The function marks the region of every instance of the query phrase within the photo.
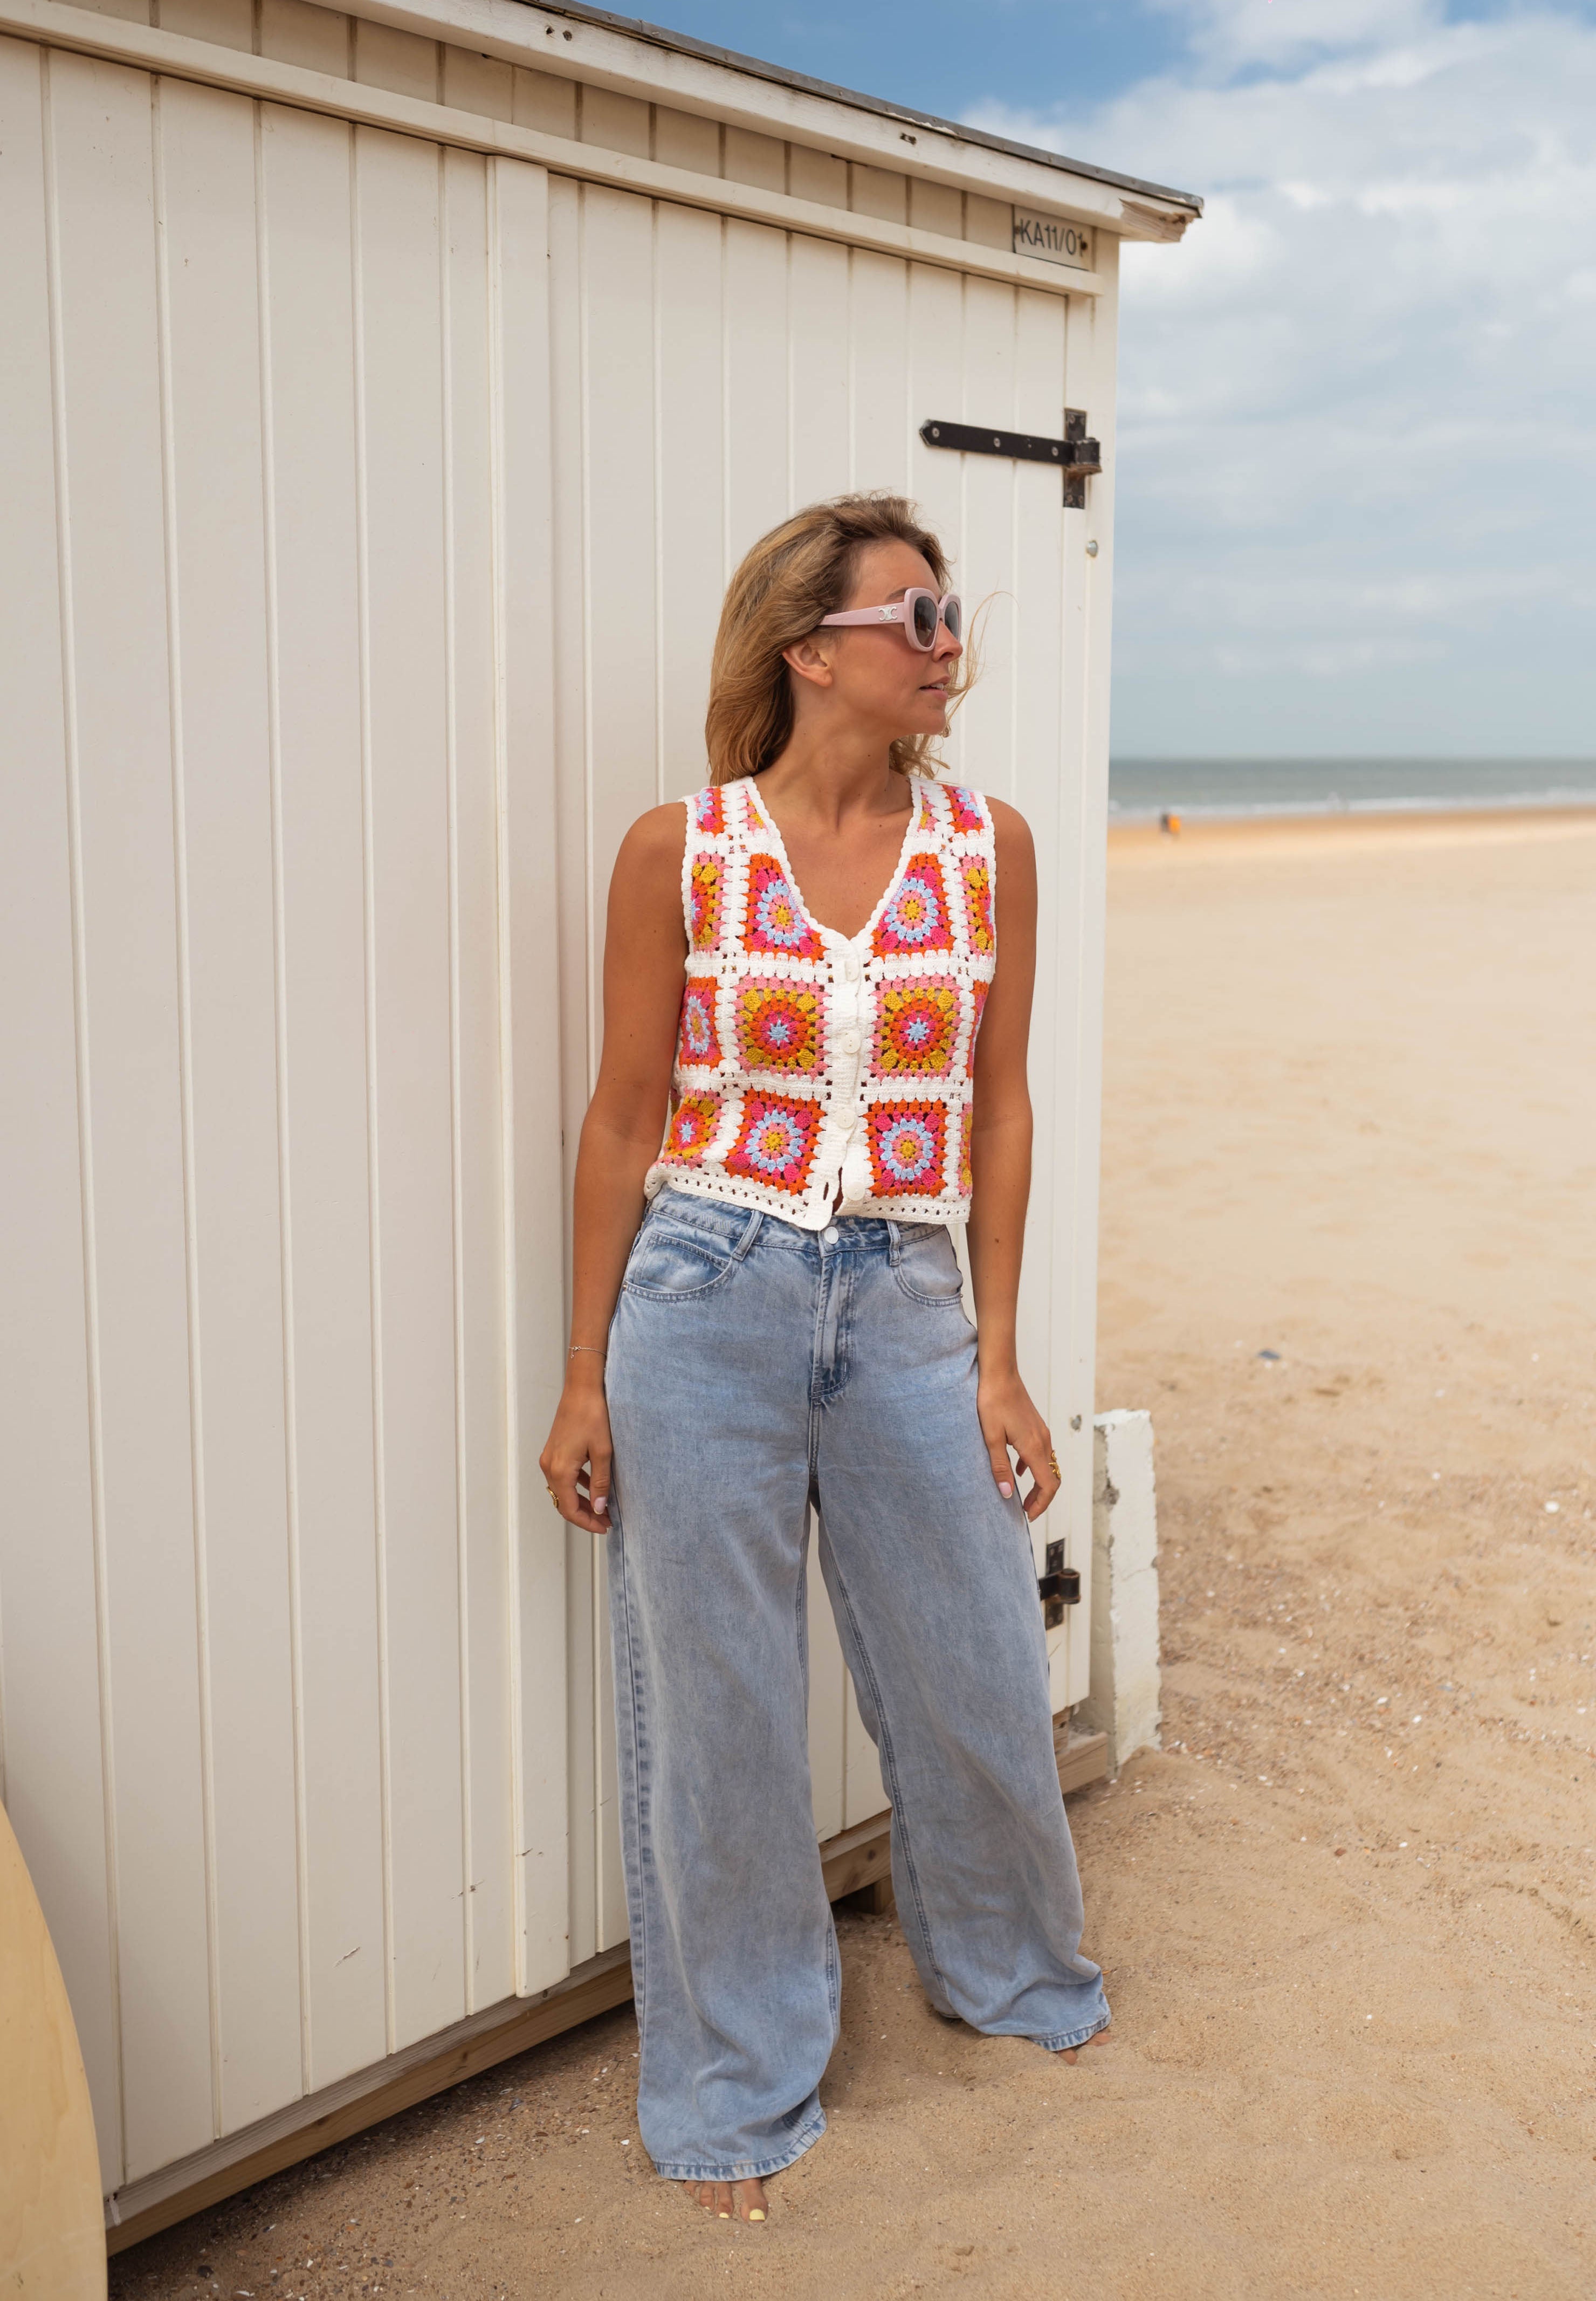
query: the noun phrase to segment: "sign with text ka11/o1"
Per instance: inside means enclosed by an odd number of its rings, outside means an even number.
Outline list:
[[[1049,262],[1082,269],[1090,269],[1090,229],[1064,219],[1015,207],[1013,212],[1012,252],[1026,254]]]

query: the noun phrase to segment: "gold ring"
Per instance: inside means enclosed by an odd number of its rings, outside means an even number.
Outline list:
[[[553,1486],[546,1483],[546,1491],[557,1508],[560,1501],[559,1495]]]
[[[1055,1450],[1049,1449],[1049,1466],[1053,1475],[1057,1477],[1061,1476],[1058,1460]]]

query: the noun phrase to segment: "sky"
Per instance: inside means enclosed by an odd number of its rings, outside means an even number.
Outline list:
[[[1177,247],[1126,246],[1121,325],[1113,746],[1120,756],[1590,756],[1596,741],[1596,0],[657,0],[636,12],[703,39],[1204,197],[1207,213]]]

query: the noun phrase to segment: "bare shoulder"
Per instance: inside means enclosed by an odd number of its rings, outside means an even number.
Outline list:
[[[684,843],[686,825],[683,800],[676,800],[650,808],[634,821],[623,837],[617,857],[617,869],[623,859],[630,866],[648,868],[667,860],[679,870]]]
[[[675,950],[683,934],[681,883],[686,830],[684,808],[680,801],[653,807],[634,821],[621,841],[611,874],[608,908],[610,941],[638,955],[645,945]]]
[[[985,799],[992,816],[995,849],[1000,874],[1007,867],[1034,875],[1034,845],[1029,824],[1023,814],[1008,802],[988,793]]]

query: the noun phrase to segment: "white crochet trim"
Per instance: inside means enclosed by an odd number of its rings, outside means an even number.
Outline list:
[[[990,984],[996,966],[996,860],[991,811],[981,793],[910,776],[914,804],[897,866],[867,925],[852,939],[819,926],[806,909],[782,843],[751,778],[706,788],[689,799],[681,883],[689,949],[670,1122],[661,1152],[644,1181],[649,1198],[664,1185],[773,1214],[806,1228],[822,1229],[831,1220],[839,1182],[845,1187],[841,1213],[956,1224],[968,1219],[969,1197],[959,1186],[962,1133],[972,1105],[971,1062],[980,986]],[[748,1066],[739,1035],[740,993],[762,980],[815,995],[820,1009],[819,1042],[808,1067]],[[751,1097],[811,1109],[819,1125],[805,1188],[800,1192],[729,1167]],[[953,991],[956,1024],[947,1065],[934,1073],[880,1067],[886,998],[929,978]],[[941,1156],[933,1190],[873,1193],[869,1120],[903,1103],[928,1106],[941,1114]],[[921,858],[934,857],[951,934],[948,949],[876,948],[907,938],[892,931],[890,916]],[[745,948],[756,858],[764,858],[784,882],[791,906],[782,933],[767,926],[757,950]],[[696,1155],[666,1155],[680,1104],[693,1096],[716,1098],[715,1125]],[[693,947],[694,866],[714,866],[718,911],[713,935]],[[988,950],[976,947],[965,865],[986,866]],[[713,1018],[712,1060],[694,1061],[685,1042],[689,1005]],[[700,828],[719,815],[720,830]]]

